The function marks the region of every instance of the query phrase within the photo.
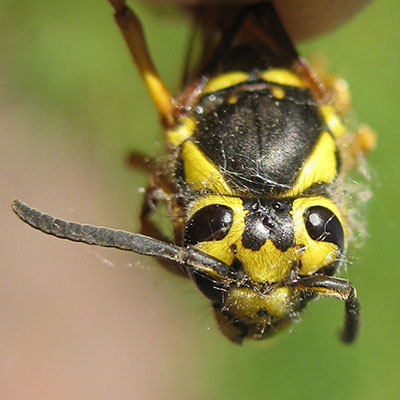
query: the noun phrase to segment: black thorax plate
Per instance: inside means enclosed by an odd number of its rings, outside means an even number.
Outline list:
[[[325,129],[325,124],[309,89],[287,86],[280,86],[286,94],[281,100],[272,95],[272,84],[253,82],[205,95],[198,104],[196,118],[196,128],[192,139],[206,156],[216,165],[230,185],[235,189],[258,194],[276,195],[290,188],[313,149],[321,133]]]

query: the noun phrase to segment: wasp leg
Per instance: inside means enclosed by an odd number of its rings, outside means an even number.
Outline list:
[[[351,106],[351,98],[347,81],[332,74],[326,71],[330,70],[327,65],[327,62],[324,56],[318,55],[312,57],[310,63],[312,70],[323,82],[326,88],[327,93],[335,110],[339,115],[343,116],[350,110]]]
[[[318,74],[324,82],[327,88],[332,94],[332,100],[335,107],[339,115],[344,115],[350,110],[351,106],[351,98],[349,90],[347,81],[341,78],[331,75],[326,74],[324,75]]]
[[[366,125],[360,125],[354,136],[353,143],[353,148],[358,154],[365,155],[372,151],[376,146],[376,135],[375,131]]]
[[[141,211],[140,217],[141,225],[141,233],[142,233],[160,240],[165,241],[169,241],[167,239],[150,219],[151,214],[156,210],[158,204],[163,198],[162,194],[162,190],[155,186],[150,182],[146,189]]]
[[[155,223],[150,219],[151,215],[156,209],[160,201],[166,201],[167,194],[160,188],[153,183],[151,181],[146,189],[140,216],[141,228],[140,232],[144,235],[149,236],[164,242],[170,242],[170,239],[166,237]],[[166,259],[158,259],[158,262],[169,271],[177,275],[188,277],[187,271],[179,264],[173,261]]]
[[[159,240],[168,242],[170,240],[167,239],[150,219],[151,213],[155,211],[159,202],[162,201],[166,201],[168,197],[165,192],[155,184],[153,174],[150,178],[150,182],[146,188],[142,205],[140,217],[141,225],[141,233]],[[135,151],[132,151],[127,158],[128,165],[135,169],[139,169],[147,173],[153,172],[152,160],[143,154]]]
[[[337,298],[345,302],[345,321],[341,336],[342,341],[346,343],[350,343],[354,341],[358,333],[360,324],[360,305],[358,301],[355,289],[348,281],[341,279],[322,275],[318,275],[300,279],[300,280],[295,283],[294,287],[299,289],[307,295],[322,295]]]
[[[376,132],[366,125],[360,125],[354,134],[344,136],[338,140],[338,145],[341,146],[342,152],[342,171],[346,173],[352,169],[356,168],[368,178],[369,178],[369,174],[365,164],[365,156],[375,148],[376,144]]]
[[[160,201],[167,201],[168,196],[154,181],[154,175],[151,175],[150,180],[146,188],[140,214],[141,229],[141,233],[159,240],[168,242],[169,240],[163,235],[158,227],[150,220],[150,216],[155,210]],[[143,154],[135,151],[132,151],[127,158],[128,165],[135,169],[139,169],[145,172],[149,173],[153,172],[153,165],[152,160]]]
[[[243,340],[247,337],[248,333],[246,327],[238,322],[235,322],[229,314],[221,310],[218,306],[213,306],[214,316],[218,327],[223,335],[236,344],[242,344]]]
[[[123,35],[132,56],[139,70],[156,107],[161,117],[163,124],[167,127],[173,125],[174,119],[174,108],[171,95],[159,75],[153,63],[146,43],[142,27],[139,20],[132,10],[127,6],[125,0],[108,0],[115,10],[115,20]]]
[[[128,155],[126,159],[126,163],[132,168],[141,170],[141,171],[149,173],[152,172],[153,160],[147,156],[142,153],[135,151],[131,151]]]

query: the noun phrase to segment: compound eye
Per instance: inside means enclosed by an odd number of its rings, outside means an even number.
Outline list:
[[[339,249],[343,249],[344,241],[344,233],[343,228],[339,220],[334,213],[325,207],[319,206],[315,206],[307,209],[304,216],[305,225],[308,233],[313,240],[333,243],[339,247]]]
[[[221,240],[227,235],[233,222],[233,213],[232,209],[224,205],[214,204],[203,208],[196,212],[191,218],[185,228],[185,235],[184,240],[185,244],[189,244],[194,245],[200,242]]]

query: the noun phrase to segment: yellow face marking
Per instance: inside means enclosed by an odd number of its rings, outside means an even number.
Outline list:
[[[273,87],[271,91],[273,96],[277,99],[280,100],[284,98],[285,96],[285,91],[280,87]]]
[[[221,90],[226,89],[232,86],[245,82],[248,78],[248,74],[240,71],[231,72],[217,76],[209,80],[205,86],[203,92],[204,94]]]
[[[183,142],[185,140],[192,136],[193,133],[195,128],[195,121],[189,117],[186,117],[182,122],[177,129],[173,130],[167,131],[167,139],[169,144],[175,146],[180,146]]]
[[[293,206],[292,214],[294,225],[295,242],[302,247],[296,256],[301,262],[300,274],[305,275],[311,275],[323,267],[335,261],[338,255],[338,247],[333,243],[317,241],[313,240],[309,235],[306,228],[304,220],[304,214],[307,209],[314,206],[322,206],[332,211],[339,220],[342,226],[346,237],[346,228],[344,220],[336,205],[330,200],[324,197],[310,197],[308,198],[299,198],[294,201]]]
[[[249,277],[256,282],[281,282],[292,268],[293,264],[296,259],[297,255],[295,247],[290,248],[284,252],[276,248],[272,241],[269,238],[264,245],[259,250],[255,251],[243,247],[241,239],[238,242],[238,251],[236,256],[243,265],[244,269]]]
[[[271,69],[260,73],[260,77],[266,81],[275,83],[288,86],[302,87],[306,87],[303,81],[297,75],[290,71],[286,69],[281,69],[277,68],[275,69]]]
[[[203,196],[198,198],[191,204],[187,219],[189,220],[196,212],[205,207],[214,204],[218,204],[227,206],[233,211],[234,215],[233,223],[228,234],[224,239],[217,241],[201,242],[195,246],[217,258],[228,265],[232,264],[235,255],[231,247],[241,236],[244,228],[244,221],[245,213],[243,208],[243,204],[240,198],[231,196],[210,195],[208,196]]]
[[[343,125],[341,120],[335,111],[335,108],[330,105],[324,105],[320,107],[320,110],[330,130],[336,139],[340,137],[345,133],[345,129]]]
[[[183,143],[181,155],[184,163],[184,167],[185,179],[188,185],[195,191],[199,191],[207,189],[217,193],[228,194],[232,194],[231,190],[218,169],[201,151],[192,141],[188,140]]]
[[[259,250],[254,251],[243,246],[242,239],[245,227],[245,217],[248,211],[243,208],[243,203],[240,198],[231,196],[225,196],[211,195],[198,198],[190,205],[189,218],[197,211],[206,206],[214,204],[226,205],[231,208],[234,214],[234,221],[228,233],[222,240],[214,241],[207,241],[196,244],[196,247],[222,261],[228,265],[231,265],[235,257],[240,261],[247,276],[256,282],[281,282],[291,269],[298,253],[297,247],[293,247],[284,252],[276,248],[270,238]]]
[[[245,274],[255,282],[267,282],[271,283],[280,282],[285,278],[292,268],[295,262],[301,261],[300,275],[311,275],[323,267],[329,265],[337,259],[339,248],[334,244],[329,242],[315,241],[309,235],[305,226],[304,215],[307,209],[314,206],[320,206],[325,207],[333,212],[339,220],[346,236],[345,220],[334,203],[330,200],[321,196],[317,197],[299,198],[294,201],[291,213],[294,225],[295,246],[290,248],[284,252],[276,248],[271,240],[267,240],[265,244],[258,250],[254,251],[243,246],[242,239],[245,227],[245,217],[248,211],[243,208],[242,200],[238,197],[228,196],[211,195],[198,198],[190,205],[189,218],[196,212],[202,208],[214,204],[225,205],[232,209],[234,216],[234,221],[228,233],[222,240],[201,242],[195,246],[230,266],[235,257],[240,261],[243,267]]]
[[[293,187],[284,193],[281,197],[294,197],[301,193],[315,183],[331,183],[335,178],[337,173],[336,156],[335,158],[336,145],[331,135],[327,132],[323,132],[314,149],[305,164],[302,168],[298,177]]]

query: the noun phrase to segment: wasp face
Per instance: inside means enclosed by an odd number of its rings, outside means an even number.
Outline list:
[[[309,275],[321,269],[335,266],[343,251],[344,243],[344,231],[339,218],[334,214],[339,212],[331,201],[322,197],[316,197],[292,199],[249,199],[236,197],[211,195],[197,199],[192,205],[193,209],[185,229],[184,243],[193,245],[231,266],[236,272],[240,271],[239,280],[244,276],[255,283],[276,284],[288,279],[293,279],[294,275]]]
[[[332,275],[335,271],[342,254],[344,245],[344,230],[339,219],[335,214],[338,210],[331,201],[323,197],[309,197],[293,199],[259,199],[211,195],[197,198],[192,205],[192,212],[185,227],[184,240],[185,245],[193,245],[230,266],[233,278],[226,280],[216,275],[207,275],[191,272],[192,278],[204,295],[210,299],[213,304],[223,330],[230,326],[224,333],[235,341],[240,340],[241,335],[261,338],[272,333],[276,327],[295,317],[296,313],[306,304],[300,291],[290,287],[302,277],[318,273]]]

